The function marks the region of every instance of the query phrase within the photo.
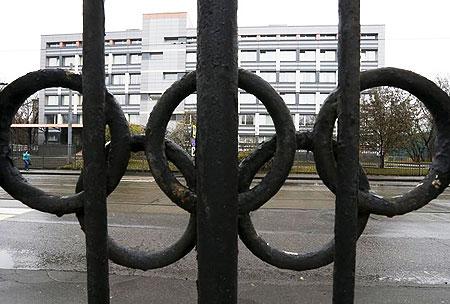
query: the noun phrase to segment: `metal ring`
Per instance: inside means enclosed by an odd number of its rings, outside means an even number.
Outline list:
[[[273,119],[278,138],[272,168],[257,186],[244,192],[239,193],[239,213],[248,212],[257,209],[270,199],[280,189],[288,175],[293,162],[295,151],[295,130],[290,113],[279,94],[264,80],[250,72],[239,69],[239,87],[256,96],[265,106]],[[195,71],[188,74],[165,91],[151,113],[149,119],[146,130],[146,155],[153,175],[159,186],[168,197],[179,206],[190,213],[195,212],[196,195],[193,191],[179,183],[168,167],[163,147],[165,131],[171,115],[180,102],[196,90],[196,75]]]
[[[43,191],[32,186],[27,181],[14,166],[10,156],[9,139],[10,127],[14,116],[20,106],[30,95],[39,90],[51,87],[65,87],[82,93],[82,83],[81,76],[67,71],[51,69],[53,70],[41,70],[29,73],[19,78],[6,87],[0,94],[0,185],[15,199],[36,210],[55,214],[59,216],[74,212],[83,207],[83,193],[61,197],[47,194]],[[112,172],[112,176],[117,176],[126,169],[127,151],[129,139],[129,133],[127,123],[120,107],[114,99],[112,95],[106,92],[106,111],[107,121],[111,128],[112,135],[117,143],[125,144],[126,149],[114,143],[111,160],[117,165]],[[110,178],[112,183],[118,178]]]
[[[412,190],[402,195],[389,198],[383,198],[365,191],[358,191],[358,206],[360,211],[389,216],[401,215],[422,207],[443,192],[450,182],[450,97],[431,81],[413,72],[395,68],[381,68],[367,71],[361,73],[361,90],[382,86],[393,86],[407,91],[418,98],[429,110],[437,126],[436,151],[429,174]],[[336,178],[336,163],[333,157],[333,149],[331,140],[333,129],[337,116],[337,99],[341,93],[339,88],[329,95],[319,113],[314,128],[314,155],[319,176],[325,181]]]
[[[116,264],[136,269],[146,270],[160,268],[169,265],[185,256],[193,249],[196,243],[196,216],[192,213],[187,227],[180,239],[166,249],[149,253],[136,249],[127,248],[119,244],[112,238],[108,235],[108,254],[110,259]],[[193,162],[189,155],[176,144],[166,139],[165,145],[165,149],[169,160],[173,162],[185,177],[188,187],[195,189],[195,179]],[[131,137],[131,141],[129,146],[132,152],[144,151],[144,145],[145,137],[142,135]],[[84,212],[81,210],[76,214],[82,230],[84,231]],[[83,175],[81,174],[77,184],[76,192],[82,191],[83,187]],[[112,162],[108,162],[107,167],[107,171],[112,170],[115,164]],[[105,152],[108,157],[109,147],[109,142],[105,147]],[[108,195],[115,189],[114,188],[107,188]]]
[[[300,271],[318,268],[330,264],[334,259],[334,238],[317,251],[301,254],[280,250],[270,246],[256,231],[249,214],[239,215],[239,237],[249,250],[256,256],[265,262],[280,268]],[[241,191],[249,187],[255,175],[258,171],[273,155],[275,148],[276,137],[259,146],[258,149],[241,162],[240,167],[240,172],[239,189]],[[309,132],[302,133],[296,132],[296,148],[312,151],[313,145],[312,134]],[[364,230],[369,217],[369,213],[358,213],[358,239]],[[360,166],[360,189],[367,191],[369,186],[366,176]],[[334,192],[334,186],[335,180],[331,180],[327,183],[334,185],[329,189]]]

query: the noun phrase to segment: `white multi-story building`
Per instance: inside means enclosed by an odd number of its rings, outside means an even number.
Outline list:
[[[271,26],[240,27],[238,31],[239,47],[239,66],[255,73],[270,83],[280,94],[291,112],[296,129],[303,130],[310,129],[325,98],[337,86],[337,26]],[[187,13],[168,13],[144,14],[142,30],[130,30],[107,33],[105,39],[105,58],[106,84],[109,91],[115,95],[130,122],[145,125],[153,107],[163,92],[175,81],[196,68],[196,28],[187,27]],[[82,61],[82,48],[81,34],[42,35],[41,68],[69,68],[72,64],[74,72],[81,71]],[[272,120],[261,102],[251,95],[241,91],[239,95],[239,143],[250,143],[265,140],[275,132]],[[361,25],[361,69],[365,70],[384,66],[384,25]],[[67,122],[68,104],[68,90],[55,88],[40,92],[40,123],[63,123]],[[178,120],[187,113],[196,112],[196,98],[194,93],[182,102],[175,111],[172,120]],[[74,97],[74,122],[82,123],[81,111],[82,98]]]

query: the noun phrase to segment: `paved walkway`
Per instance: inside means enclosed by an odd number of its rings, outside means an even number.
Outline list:
[[[39,304],[63,304],[87,303],[86,297],[86,274],[75,272],[41,271],[13,270],[0,270],[0,304],[24,304],[28,303]],[[196,281],[181,278],[153,277],[147,274],[143,276],[131,276],[111,275],[110,280],[111,291],[110,295],[111,303],[123,304],[128,303],[139,304],[196,303]],[[256,282],[239,282],[238,304],[311,303],[331,303],[332,295],[332,287],[329,282],[325,284],[319,283],[296,282],[273,284]],[[356,298],[355,303],[373,304],[402,303],[414,304],[433,303],[450,303],[450,287],[418,286],[370,285],[368,286],[356,286]]]
[[[19,171],[23,174],[51,175],[79,175],[81,170],[68,170],[54,169],[56,170],[48,169],[30,169],[30,171],[21,170]],[[388,181],[411,182],[417,182],[422,180],[424,178],[421,176],[381,176],[371,175],[373,176],[368,176],[369,180],[378,181]],[[288,179],[293,180],[321,180],[317,174],[290,174]],[[143,176],[148,176],[152,174],[149,172],[133,171],[127,171],[126,175]],[[261,178],[264,176],[262,174],[258,174],[255,178]]]

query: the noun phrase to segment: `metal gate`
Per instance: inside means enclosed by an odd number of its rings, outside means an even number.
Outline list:
[[[276,267],[298,271],[317,268],[334,262],[333,303],[353,303],[354,294],[356,241],[363,231],[371,213],[392,217],[420,208],[439,195],[449,185],[450,157],[450,98],[432,82],[412,72],[393,68],[383,68],[360,73],[360,0],[339,0],[338,87],[326,100],[319,114],[312,133],[296,133],[288,110],[281,98],[270,85],[256,75],[237,67],[237,0],[198,0],[198,69],[172,85],[162,96],[150,115],[145,136],[130,137],[126,120],[115,98],[104,89],[104,0],[84,0],[83,5],[83,76],[60,70],[42,70],[30,73],[14,81],[0,93],[0,185],[16,199],[34,209],[58,215],[76,213],[86,237],[88,303],[109,303],[108,258],[120,265],[145,270],[164,267],[180,259],[196,247],[198,256],[198,303],[237,303],[237,236],[257,257]],[[408,193],[389,199],[373,195],[369,191],[369,184],[358,162],[360,90],[378,86],[393,86],[409,91],[424,103],[432,114],[437,126],[436,155],[430,172],[419,185]],[[28,184],[13,165],[9,145],[10,125],[15,112],[27,97],[36,91],[48,87],[64,87],[84,93],[83,117],[84,170],[77,185],[77,194],[67,197],[52,196]],[[261,207],[281,188],[290,170],[296,149],[313,150],[319,174],[328,188],[336,194],[335,238],[317,251],[304,254],[295,254],[273,248],[255,231],[249,213]],[[144,150],[156,182],[171,200],[191,214],[189,224],[181,238],[170,247],[159,252],[149,253],[123,247],[107,235],[106,198],[118,184],[126,169],[130,151]],[[254,95],[264,103],[275,124],[276,136],[260,147],[238,165],[237,159],[238,145],[237,141],[238,123],[237,97],[238,87]],[[194,160],[173,143],[163,138],[172,112],[183,99],[196,91],[198,95],[198,117],[197,154]],[[273,157],[273,167],[258,185],[250,189],[251,182],[258,169]],[[187,181],[186,187],[173,176],[167,165],[168,159],[178,167]],[[105,124],[112,130],[111,144],[104,145]],[[338,143],[332,141],[333,125],[338,117]]]

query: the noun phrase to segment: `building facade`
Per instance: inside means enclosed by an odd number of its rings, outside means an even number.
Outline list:
[[[290,111],[297,130],[308,130],[313,126],[316,116],[325,98],[337,86],[337,26],[257,26],[239,28],[238,33],[239,52],[238,57],[240,67],[252,71],[270,83],[280,94]],[[187,13],[169,13],[144,14],[142,30],[130,30],[107,33],[105,37],[105,67],[106,75],[105,84],[121,105],[128,120],[132,123],[145,125],[152,109],[164,91],[175,81],[196,68],[196,28],[187,27]],[[240,90],[238,99],[239,119],[239,140],[241,144],[261,142],[274,134],[275,130],[271,119],[262,103],[255,97]],[[81,33],[67,35],[42,35],[41,54],[41,67],[71,69],[76,72],[81,72],[82,62],[82,48]],[[384,66],[384,44],[385,38],[384,25],[361,25],[361,69],[366,70]],[[53,88],[40,91],[40,123],[67,123],[70,91],[61,88]],[[196,111],[196,95],[192,94],[179,105],[170,119],[175,122]],[[73,94],[73,123],[82,123],[81,108],[83,99],[77,94]]]

